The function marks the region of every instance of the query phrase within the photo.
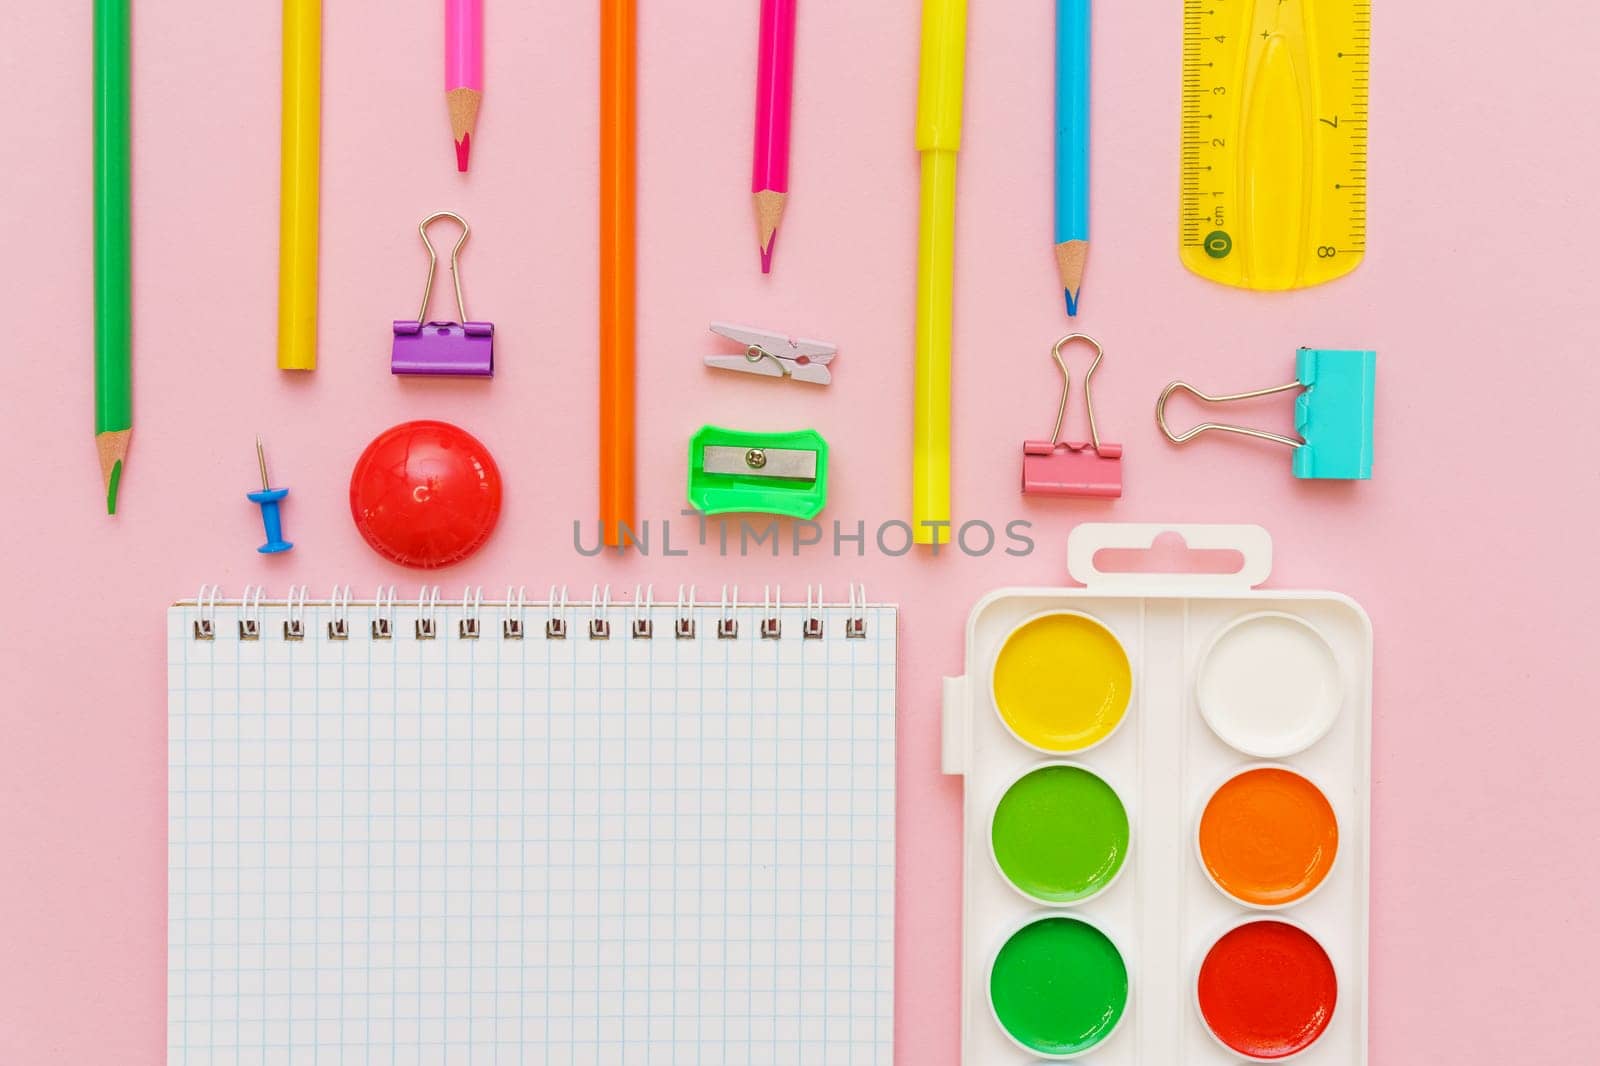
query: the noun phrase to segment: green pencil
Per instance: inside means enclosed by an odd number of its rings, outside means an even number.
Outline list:
[[[131,372],[130,38],[129,0],[95,0],[93,27],[94,71],[93,75],[95,331],[95,417],[96,445],[105,486],[108,515],[115,513],[118,490],[132,429]]]

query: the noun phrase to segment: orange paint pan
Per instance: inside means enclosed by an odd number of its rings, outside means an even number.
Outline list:
[[[1214,884],[1225,894],[1245,904],[1265,908],[1282,907],[1305,899],[1326,879],[1338,852],[1339,826],[1332,805],[1318,786],[1294,771],[1276,766],[1258,766],[1233,775],[1213,793],[1200,818],[1197,840],[1201,862]]]

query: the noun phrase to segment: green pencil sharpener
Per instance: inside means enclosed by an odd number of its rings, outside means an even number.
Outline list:
[[[813,519],[826,505],[828,444],[817,431],[809,429],[785,433],[754,433],[708,425],[693,434],[689,448],[688,499],[697,510],[710,515],[733,513],[763,513],[803,519]]]

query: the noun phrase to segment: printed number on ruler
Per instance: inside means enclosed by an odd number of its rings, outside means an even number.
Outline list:
[[[1184,0],[1181,229],[1180,256],[1190,270],[1216,282],[1258,290],[1283,290],[1319,284],[1353,271],[1364,255],[1366,240],[1367,143],[1371,0]]]

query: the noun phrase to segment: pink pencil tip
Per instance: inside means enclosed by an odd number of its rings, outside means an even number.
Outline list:
[[[775,231],[767,243],[766,247],[760,250],[762,274],[770,274],[773,252],[776,240],[776,233]]]
[[[455,143],[455,149],[458,168],[458,172],[464,173],[468,172],[471,143],[471,133],[463,135],[461,140]]]

